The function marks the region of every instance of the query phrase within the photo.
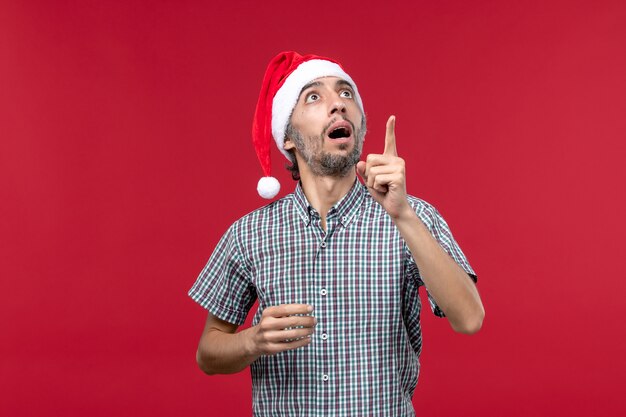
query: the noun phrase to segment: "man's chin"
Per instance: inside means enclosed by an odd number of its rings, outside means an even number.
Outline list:
[[[352,154],[347,155],[327,154],[329,153],[323,155],[317,162],[317,166],[315,170],[318,175],[337,177],[345,177],[355,166],[359,160],[358,155]]]

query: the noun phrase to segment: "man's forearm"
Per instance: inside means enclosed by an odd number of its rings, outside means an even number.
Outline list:
[[[237,326],[218,319],[210,313],[197,351],[197,362],[202,371],[208,374],[229,374],[241,371],[263,355],[274,355],[284,351],[301,348],[308,345],[311,341],[310,335],[315,331],[316,318],[311,315],[313,311],[313,306],[302,304],[284,304],[265,308],[262,312],[260,322],[256,325],[236,333]]]
[[[407,210],[403,211],[394,221],[411,252],[419,270],[421,278],[431,295],[445,314],[454,330],[463,333],[475,333],[480,329],[484,316],[484,310],[477,290],[475,285],[467,274],[443,249],[411,208],[407,205]]]
[[[227,333],[217,329],[212,329],[203,335],[198,348],[196,357],[200,369],[207,374],[230,374],[239,372],[246,368],[261,355],[255,354],[250,349],[249,333],[251,329],[246,329],[236,333]]]

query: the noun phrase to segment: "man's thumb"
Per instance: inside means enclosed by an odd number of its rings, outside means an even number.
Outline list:
[[[364,179],[365,179],[365,173],[366,163],[363,161],[359,161],[356,166],[357,173]]]

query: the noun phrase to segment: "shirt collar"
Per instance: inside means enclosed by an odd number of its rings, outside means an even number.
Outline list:
[[[342,197],[329,211],[326,218],[330,220],[334,218],[338,218],[338,223],[346,227],[353,220],[357,217],[359,208],[363,200],[365,191],[361,183],[356,178],[355,182],[347,194]],[[304,223],[308,226],[311,222],[312,216],[319,216],[315,210],[309,203],[305,195],[300,182],[298,184],[293,194],[294,207]]]

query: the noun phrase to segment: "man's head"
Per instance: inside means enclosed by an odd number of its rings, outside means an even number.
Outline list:
[[[354,88],[351,83],[339,77],[322,77],[307,83],[302,89],[290,118],[285,135],[284,149],[290,152],[291,158],[294,162],[290,169],[294,178],[299,177],[298,162],[305,163],[311,175],[324,176],[343,177],[354,167],[359,160],[366,131],[366,123],[364,114],[355,100]]]
[[[295,163],[299,154],[302,162],[312,167],[312,172],[330,172],[337,175],[354,165],[353,160],[358,160],[365,130],[365,119],[362,102],[355,83],[339,64],[330,59],[312,55],[302,56],[294,52],[282,52],[271,61],[266,71],[256,108],[252,131],[254,144],[265,175],[259,182],[257,189],[263,198],[273,198],[280,188],[277,180],[271,177],[270,144],[272,137],[280,150],[290,162]]]

